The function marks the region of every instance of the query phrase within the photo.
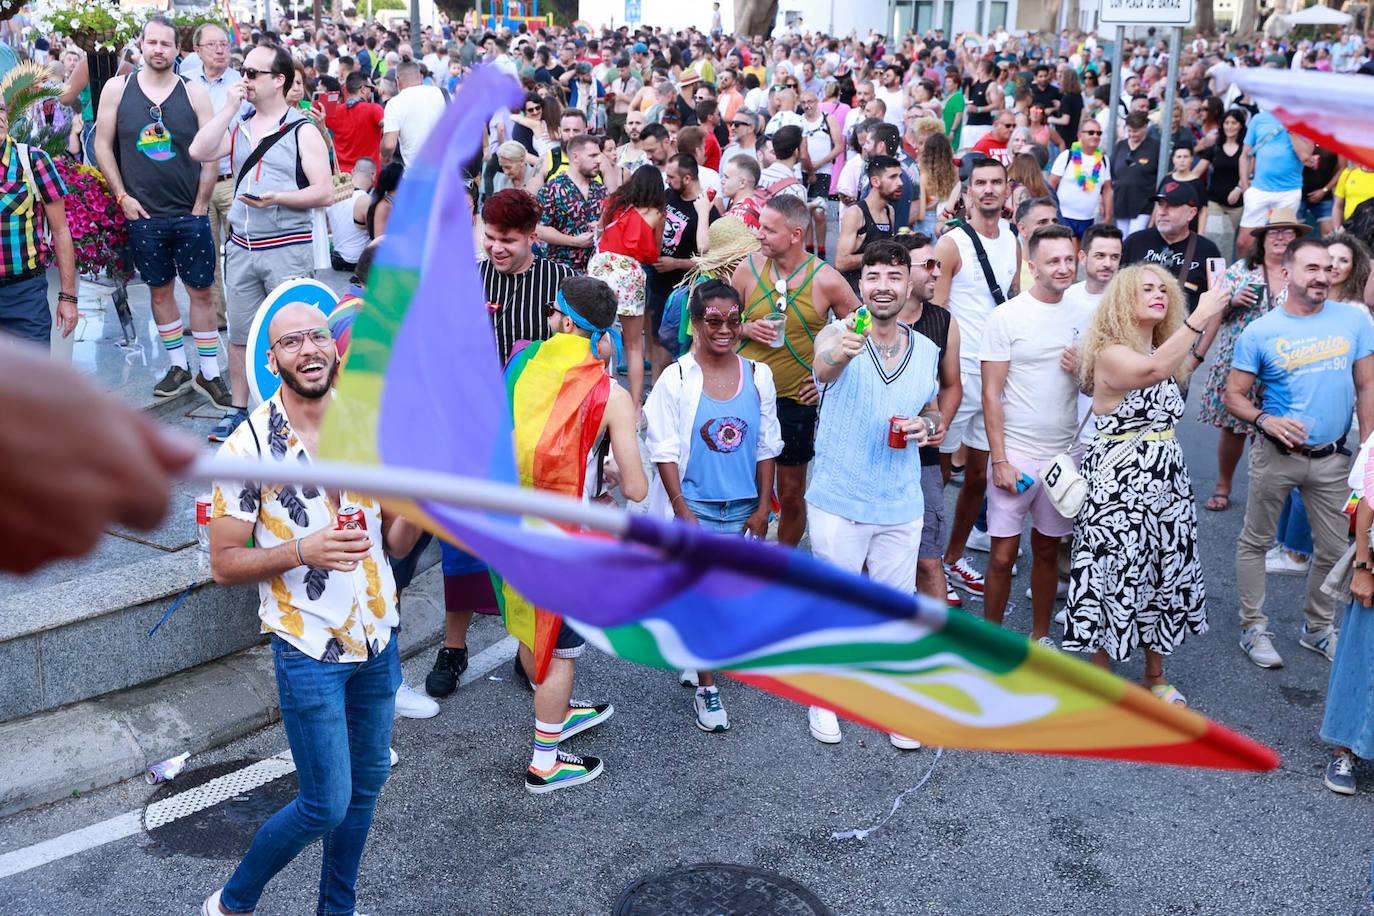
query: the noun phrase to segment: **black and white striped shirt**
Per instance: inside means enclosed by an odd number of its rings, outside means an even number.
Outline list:
[[[542,340],[551,336],[547,319],[547,308],[553,304],[561,281],[575,272],[570,266],[535,256],[528,268],[520,273],[506,274],[497,271],[488,259],[479,263],[479,270],[501,362],[504,366],[517,342]]]

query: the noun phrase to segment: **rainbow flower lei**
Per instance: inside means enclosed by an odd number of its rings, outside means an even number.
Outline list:
[[[1083,153],[1080,142],[1074,142],[1070,149],[1070,164],[1074,181],[1083,191],[1091,193],[1099,184],[1102,168],[1105,158],[1101,150],[1095,151],[1093,155],[1091,174],[1085,174],[1083,163]]]

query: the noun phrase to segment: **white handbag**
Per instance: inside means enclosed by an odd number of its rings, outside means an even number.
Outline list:
[[[1077,517],[1090,491],[1091,482],[1079,472],[1071,455],[1066,452],[1057,455],[1040,470],[1040,481],[1054,508],[1063,518],[1072,519]],[[1154,428],[1155,423],[1153,412],[1149,423],[1130,438],[1119,443],[1110,450],[1096,471],[1098,475],[1108,472],[1121,462],[1147,432]],[[1081,434],[1092,414],[1090,409],[1074,435],[1074,442],[1078,441]]]

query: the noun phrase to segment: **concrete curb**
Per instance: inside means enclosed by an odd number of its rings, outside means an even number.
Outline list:
[[[152,763],[183,753],[195,754],[216,747],[270,724],[279,719],[279,706],[270,647],[260,644],[148,684],[0,724],[0,771],[8,775],[0,786],[0,816],[136,777]],[[427,649],[443,636],[442,573],[438,562],[416,575],[403,600],[402,656],[407,658]]]

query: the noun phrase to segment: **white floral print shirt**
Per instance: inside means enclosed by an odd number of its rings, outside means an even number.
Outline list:
[[[398,619],[396,587],[383,547],[381,507],[373,498],[345,491],[339,495],[344,505],[361,508],[372,543],[368,557],[351,573],[301,565],[259,584],[260,601],[259,614],[264,632],[275,633],[305,654],[325,662],[362,662],[386,648]],[[313,488],[235,481],[216,481],[212,491],[211,518],[229,517],[254,523],[254,546],[272,548],[336,524],[337,507],[326,492]],[[298,436],[292,430],[279,393],[256,408],[220,448],[221,454],[275,461],[310,463],[310,458]]]

